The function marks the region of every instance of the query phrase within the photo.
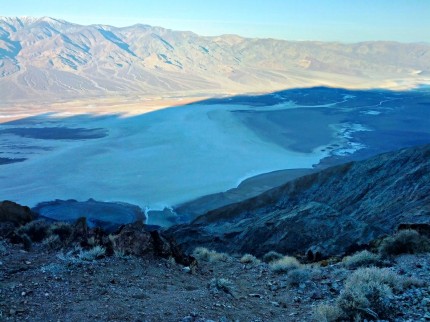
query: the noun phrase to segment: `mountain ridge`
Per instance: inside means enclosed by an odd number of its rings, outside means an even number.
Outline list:
[[[304,254],[310,250],[318,252],[326,256],[342,254],[353,248],[365,246],[372,241],[394,232],[398,225],[404,223],[430,223],[430,179],[430,145],[408,148],[379,155],[363,161],[350,162],[299,178],[249,199],[213,210],[199,216],[191,223],[172,227],[167,231],[186,249],[191,250],[198,245],[229,252],[249,253],[260,255],[272,250],[293,255]]]
[[[341,85],[353,88],[383,87],[388,88],[407,88],[430,82],[427,76],[430,72],[430,44],[386,42],[364,42],[353,44],[311,41],[292,41],[257,38],[246,38],[235,35],[225,35],[210,37],[201,36],[189,31],[178,31],[141,24],[120,28],[98,24],[85,26],[50,17],[35,18],[31,17],[20,18],[0,17],[0,94],[6,100],[43,98],[62,99],[102,95],[107,96],[137,94],[154,94],[171,95],[175,93],[235,93],[268,91],[303,86],[326,85],[330,86]]]

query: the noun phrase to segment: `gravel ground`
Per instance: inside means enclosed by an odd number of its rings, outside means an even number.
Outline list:
[[[276,274],[264,263],[254,265],[241,263],[238,258],[233,257],[227,261],[208,262],[200,261],[196,269],[192,271],[169,260],[152,258],[135,258],[107,257],[89,262],[76,260],[70,256],[59,256],[60,253],[46,250],[39,244],[35,244],[32,251],[24,252],[21,246],[0,242],[0,321],[7,321],[218,321],[313,321],[314,308],[319,304],[333,302],[343,288],[343,281],[352,273],[339,263],[325,267],[313,267],[305,277],[296,278],[293,286],[288,274]],[[396,306],[401,308],[394,321],[430,321],[430,255],[421,255],[405,255],[396,258],[391,269],[404,276],[414,276],[422,284],[395,295]],[[208,286],[215,278],[226,278],[231,283],[225,290]]]

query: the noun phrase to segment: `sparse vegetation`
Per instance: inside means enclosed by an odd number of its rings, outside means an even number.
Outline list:
[[[86,261],[92,261],[100,258],[104,256],[106,252],[106,248],[100,246],[96,246],[86,251],[85,250],[81,250],[78,256],[79,259]]]
[[[231,260],[231,258],[228,254],[224,253],[220,253],[203,247],[198,247],[194,250],[193,255],[196,259],[211,262],[217,262],[219,261],[226,262]]]
[[[394,235],[388,237],[383,240],[379,248],[381,255],[386,257],[393,256],[406,253],[413,254],[426,252],[430,252],[430,239],[420,234],[414,230],[401,230]]]
[[[241,257],[240,262],[244,264],[255,265],[257,265],[261,263],[261,261],[254,256],[250,254],[246,254]]]
[[[93,236],[87,239],[87,241],[88,245],[93,246],[97,245],[96,244],[95,238]]]
[[[58,254],[57,255],[57,256],[59,259],[68,263],[78,263],[83,261],[77,257],[77,253],[81,252],[83,250],[79,247],[77,247],[73,250],[70,250],[67,252],[66,253],[62,252]]]
[[[5,247],[5,242],[1,240],[0,241],[0,255],[5,255],[7,252],[6,245]]]
[[[57,250],[61,248],[62,247],[62,243],[59,236],[57,235],[51,235],[43,240],[42,244],[48,248],[52,250]]]
[[[176,263],[173,257],[160,258],[156,256],[127,256],[128,244],[120,244],[111,250],[111,258],[100,261],[94,261],[105,253],[102,247],[91,248],[87,242],[88,236],[94,236],[95,245],[105,246],[108,255],[109,249],[96,232],[90,231],[84,238],[82,244],[77,240],[62,243],[58,234],[52,234],[39,244],[33,243],[34,250],[28,254],[22,251],[22,246],[0,240],[0,254],[3,246],[8,251],[0,261],[0,266],[18,273],[0,276],[16,283],[26,280],[34,280],[39,284],[12,293],[14,301],[9,300],[8,304],[24,300],[43,301],[44,308],[54,301],[60,315],[62,290],[57,288],[59,281],[67,282],[69,289],[78,290],[81,299],[90,291],[94,294],[107,295],[113,290],[122,296],[126,294],[130,300],[125,305],[139,306],[142,300],[149,299],[152,295],[143,290],[151,289],[157,298],[153,302],[160,306],[150,312],[157,318],[160,311],[164,309],[163,303],[170,303],[170,296],[175,296],[174,319],[180,320],[197,306],[202,317],[208,317],[226,312],[240,312],[240,318],[246,321],[248,317],[257,318],[264,315],[268,320],[281,321],[288,320],[291,313],[291,320],[310,321],[309,311],[314,310],[314,321],[340,321],[412,320],[419,315],[426,315],[428,304],[429,254],[401,256],[390,262],[391,268],[360,267],[372,263],[379,255],[363,251],[344,259],[328,259],[329,266],[325,268],[318,263],[302,264],[294,257],[284,256],[276,262],[251,266],[259,260],[250,254],[240,255],[234,253],[228,262],[211,263],[219,257],[228,256],[205,248],[196,249],[195,253],[205,258],[194,271],[191,264]],[[50,247],[54,248],[62,245],[61,254],[45,251]],[[122,298],[111,296],[109,300],[122,304]],[[89,311],[94,303],[92,297],[85,304]],[[268,273],[268,267],[285,274]],[[23,315],[16,313],[6,315],[12,319]],[[138,319],[140,312],[136,312],[131,320]],[[103,317],[107,321],[112,313],[106,313]],[[21,236],[17,236],[17,242],[22,242]],[[136,287],[130,287],[130,277],[133,283]],[[244,264],[254,268],[244,269]],[[359,267],[354,271],[346,268]],[[107,233],[103,238],[109,240]]]
[[[395,272],[388,268],[381,268],[372,267],[368,268],[361,268],[356,270],[347,280],[345,285],[350,284],[371,283],[373,282],[378,283],[382,283],[387,285],[391,288],[397,291],[401,291],[403,288],[403,278],[395,273]]]
[[[61,222],[57,222],[52,224],[49,228],[49,234],[52,235],[57,235],[59,238],[61,242],[65,242],[71,237],[73,230],[72,226],[68,223]]]
[[[25,225],[20,227],[17,231],[18,235],[22,236],[26,235],[27,236],[34,242],[40,242],[44,239],[49,236],[49,229],[50,225],[46,222],[42,220],[37,220],[29,222]]]
[[[32,248],[32,241],[30,237],[26,234],[25,234],[21,235],[21,236],[24,250],[26,251],[30,251]]]
[[[381,261],[379,255],[377,254],[372,253],[366,250],[360,252],[353,254],[355,255],[345,257],[342,262],[345,266],[346,267],[350,269],[356,269],[356,268],[365,266],[366,267],[379,265]]]
[[[114,255],[119,258],[123,259],[127,259],[131,257],[125,253],[124,250],[120,249],[116,249],[114,252]]]
[[[210,250],[204,247],[196,247],[194,250],[192,255],[196,258],[200,260],[209,261],[210,255]]]
[[[338,321],[344,319],[350,320],[373,319],[389,319],[395,312],[393,291],[400,291],[403,287],[402,278],[389,269],[381,269],[373,267],[369,268],[361,268],[355,271],[345,282],[344,289],[336,300],[332,306],[325,304],[321,305],[317,308],[315,313],[316,317],[323,321]]]
[[[66,266],[55,263],[50,263],[50,264],[42,266],[40,269],[43,273],[49,273],[53,275],[58,275],[66,271],[67,271]]]
[[[296,287],[310,279],[312,275],[312,269],[308,268],[295,268],[288,272],[287,279],[287,284],[292,287]]]
[[[230,295],[234,297],[236,297],[235,292],[235,287],[232,281],[228,279],[224,278],[214,278],[210,281],[208,286],[210,291],[216,294],[222,292],[223,292]]]
[[[389,318],[392,314],[394,309],[393,302],[393,295],[390,287],[382,282],[370,281],[361,283],[358,284],[350,282],[346,283],[345,288],[338,298],[337,303],[339,307],[348,317],[357,319],[357,317],[377,319],[383,318],[384,319]]]
[[[298,260],[294,257],[289,256],[285,256],[280,259],[273,261],[269,264],[273,272],[278,273],[287,273],[287,272],[297,268],[301,267],[301,265]]]
[[[337,305],[321,304],[322,305],[318,305],[315,309],[314,315],[315,321],[320,322],[332,322],[339,321],[343,314],[343,312]]]
[[[271,251],[267,253],[263,256],[263,261],[266,263],[270,263],[274,261],[278,260],[284,257],[285,256],[275,251]]]

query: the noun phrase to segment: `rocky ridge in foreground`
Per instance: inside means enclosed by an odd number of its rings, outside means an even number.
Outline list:
[[[367,160],[347,163],[299,178],[284,185],[270,190],[256,197],[211,211],[197,218],[192,223],[172,227],[167,231],[185,250],[190,250],[199,245],[233,253],[250,253],[260,256],[271,250],[287,254],[304,254],[310,251],[310,255],[317,253],[323,256],[341,255],[358,248],[367,247],[370,242],[393,232],[401,223],[430,223],[430,144],[383,154]]]
[[[372,253],[364,251],[342,260],[334,259],[311,264],[301,264],[294,258],[275,253],[267,254],[260,260],[250,255],[234,256],[197,247],[193,256],[178,257],[172,250],[172,243],[156,242],[156,238],[145,233],[145,227],[138,224],[124,226],[118,233],[103,241],[103,232],[97,229],[85,231],[84,220],[79,220],[73,225],[32,221],[13,230],[19,236],[31,236],[31,248],[23,241],[17,243],[13,234],[6,237],[4,228],[0,237],[0,317],[2,321],[56,321],[64,319],[68,321],[173,321],[189,322],[276,321],[348,321],[360,317],[368,320],[423,321],[430,319],[430,254],[430,240],[423,235],[407,230],[385,240],[385,246]],[[36,237],[41,237],[43,224],[50,230],[38,243]],[[59,242],[70,231],[68,242]],[[106,247],[110,240],[113,250]],[[344,302],[352,296],[353,302]],[[2,218],[1,227],[7,226]],[[187,263],[180,259],[193,259]],[[417,254],[401,254],[409,251]]]

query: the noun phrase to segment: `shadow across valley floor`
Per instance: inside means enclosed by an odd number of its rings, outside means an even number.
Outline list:
[[[31,206],[44,201],[59,199],[122,201],[152,210],[173,209],[172,221],[187,221],[199,214],[223,205],[248,198],[307,173],[345,162],[365,159],[381,153],[430,142],[430,91],[425,89],[405,91],[371,90],[350,90],[335,88],[318,87],[286,90],[263,95],[237,96],[211,99],[128,117],[120,115],[78,115],[63,117],[53,114],[41,115],[0,124],[0,151],[2,160],[21,160],[20,164],[1,162],[0,199],[8,199]],[[166,212],[161,212],[158,216],[166,216]]]

